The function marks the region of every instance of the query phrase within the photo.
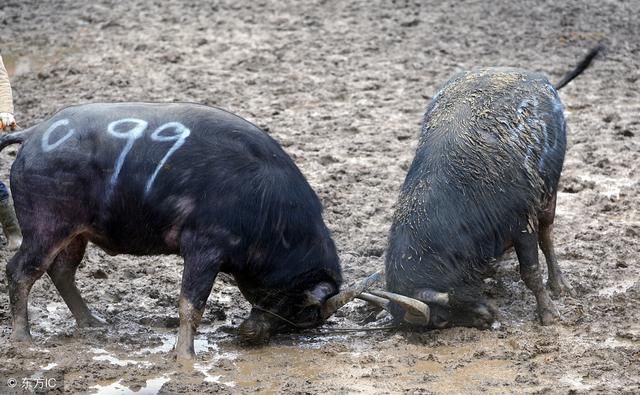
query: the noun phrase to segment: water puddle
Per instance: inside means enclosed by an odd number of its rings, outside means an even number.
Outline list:
[[[122,380],[120,380],[108,385],[103,385],[97,384],[91,387],[92,390],[97,390],[92,394],[96,395],[112,395],[110,394],[129,395],[133,394],[140,395],[154,395],[158,393],[160,389],[166,382],[170,381],[170,378],[166,375],[155,378],[146,380],[145,386],[138,390],[134,391],[127,387],[121,384]]]
[[[580,391],[589,391],[591,388],[591,386],[583,383],[581,378],[577,374],[573,373],[566,373],[559,381],[571,387],[572,389]]]
[[[147,347],[143,348],[138,351],[134,352],[134,354],[139,355],[144,354],[148,354],[167,353],[171,351],[175,345],[176,335],[163,334],[160,337],[161,344],[157,346],[153,347]],[[195,347],[195,340],[194,345]]]
[[[44,371],[47,371],[52,369],[58,366],[58,364],[56,363],[51,363],[45,366],[43,366],[40,368]]]
[[[193,368],[203,374],[205,377],[204,381],[209,382],[216,383],[220,383],[221,375],[212,375],[208,372],[213,368],[212,364],[206,364],[194,363]]]
[[[204,361],[200,362],[194,362],[193,369],[201,373],[204,377],[204,381],[207,382],[225,385],[231,387],[235,386],[234,381],[225,381],[223,375],[209,373],[218,370],[217,365],[220,360],[234,361],[238,355],[236,352],[222,352],[218,344],[214,341],[209,341],[208,334],[214,332],[215,328],[210,329],[206,329],[198,336],[194,340],[194,349],[197,355],[201,356],[204,355]],[[176,342],[177,334],[173,333],[164,333],[159,335],[161,344],[153,347],[143,348],[133,353],[133,355],[140,356],[149,356],[157,354],[165,354],[172,351]],[[122,361],[126,363],[132,361]]]
[[[96,361],[105,361],[118,366],[137,365],[148,367],[152,365],[152,363],[148,361],[132,360],[128,360],[120,359],[115,356],[107,351],[103,349],[93,348],[89,350],[95,354],[100,354],[93,357],[92,359]]]
[[[230,387],[235,387],[236,383],[232,381],[228,381],[224,382],[222,380],[224,376],[222,375],[213,375],[209,372],[214,369],[216,364],[215,360],[204,363],[194,363],[193,368],[203,374],[205,382],[220,384]]]
[[[145,347],[133,353],[136,355],[143,355],[150,354],[167,353],[173,350],[178,335],[174,333],[164,333],[159,335],[161,344],[153,347]],[[204,332],[194,338],[194,349],[196,354],[199,354],[212,351],[217,352],[219,348],[215,342],[210,342],[206,334],[208,332]]]

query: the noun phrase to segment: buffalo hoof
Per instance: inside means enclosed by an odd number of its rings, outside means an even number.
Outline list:
[[[83,328],[92,328],[103,327],[107,325],[107,321],[103,319],[98,316],[91,314],[85,318],[81,319],[83,320],[78,320],[77,323],[78,327]]]
[[[572,286],[568,282],[562,275],[554,281],[549,281],[548,283],[549,289],[551,293],[554,297],[567,296],[575,297],[576,293]]]
[[[540,308],[538,311],[539,318],[542,325],[546,326],[548,325],[552,325],[556,323],[560,320],[560,315],[556,307],[552,306],[548,308]]]

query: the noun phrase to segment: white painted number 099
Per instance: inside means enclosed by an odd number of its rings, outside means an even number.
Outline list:
[[[130,118],[125,118],[110,123],[107,128],[108,134],[115,138],[126,140],[126,142],[116,161],[114,171],[110,180],[110,191],[114,188],[126,158],[133,146],[136,140],[142,137],[148,126],[148,122],[142,119]],[[174,143],[161,160],[148,180],[145,186],[145,196],[149,193],[159,172],[165,165],[167,161],[173,154],[178,149],[183,145],[186,139],[191,133],[189,129],[179,122],[169,122],[160,126],[152,132],[150,136],[151,140],[159,142],[165,142],[174,141]],[[44,152],[49,152],[57,148],[67,140],[75,133],[76,129],[68,129],[67,133],[54,142],[50,143],[51,134],[58,128],[62,126],[69,126],[69,119],[63,119],[55,122],[44,132],[42,139],[42,148]]]

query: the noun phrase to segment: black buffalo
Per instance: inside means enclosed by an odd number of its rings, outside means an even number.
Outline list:
[[[387,291],[427,303],[426,313],[413,321],[430,327],[467,326],[485,328],[494,321],[495,311],[485,300],[480,286],[490,261],[514,246],[520,265],[520,275],[537,300],[538,315],[542,324],[550,324],[558,317],[558,313],[543,283],[538,260],[538,244],[545,255],[549,275],[548,284],[554,293],[573,292],[561,273],[554,251],[552,232],[555,212],[557,189],[566,149],[566,124],[558,90],[583,71],[599,51],[599,47],[590,52],[582,62],[555,87],[542,74],[513,68],[486,68],[459,73],[449,80],[433,99],[427,108],[415,156],[402,187],[391,227],[385,265]],[[397,318],[412,321],[399,315],[403,309],[395,302],[387,307]]]
[[[45,272],[50,276],[80,326],[100,325],[102,321],[91,313],[75,285],[75,274],[89,240],[110,254],[156,255],[177,254],[185,258],[179,304],[180,326],[176,348],[179,358],[193,357],[193,339],[216,275],[220,272],[232,273],[243,295],[254,305],[250,315],[240,326],[240,336],[248,342],[264,342],[273,333],[285,327],[311,327],[319,325],[344,302],[344,293],[338,294],[342,281],[341,270],[334,243],[323,221],[320,201],[299,170],[277,142],[251,123],[223,110],[195,104],[99,103],[65,108],[49,119],[26,130],[1,136],[0,149],[9,144],[22,143],[11,171],[11,185],[17,214],[24,236],[23,245],[7,265],[14,340],[30,340],[27,301],[32,284]]]

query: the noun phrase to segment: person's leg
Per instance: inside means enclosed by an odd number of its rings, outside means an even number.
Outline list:
[[[0,181],[0,223],[2,226],[7,242],[7,248],[10,250],[17,250],[20,246],[22,242],[22,234],[16,216],[11,197],[10,197],[9,192],[5,184]]]

